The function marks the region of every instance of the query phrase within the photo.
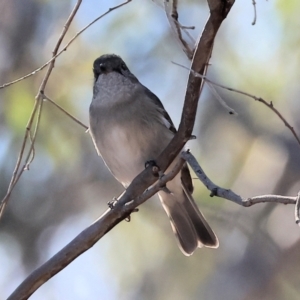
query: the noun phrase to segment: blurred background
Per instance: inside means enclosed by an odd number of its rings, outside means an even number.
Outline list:
[[[261,204],[248,208],[242,208],[226,200],[209,197],[209,191],[195,178],[195,199],[221,241],[218,250],[205,249],[197,250],[191,258],[183,256],[177,246],[168,220],[156,197],[143,204],[130,223],[122,222],[92,248],[41,287],[30,299],[56,300],[61,299],[177,299],[248,299],[299,299],[300,287],[300,231],[294,222],[294,206]],[[24,278],[58,251],[106,210],[106,202],[123,192],[122,186],[114,180],[95,151],[89,134],[50,103],[45,102],[36,147],[36,155],[29,171],[24,174],[14,190],[0,225],[0,299],[6,299]],[[135,1],[106,16],[81,35],[58,59],[45,91],[49,97],[87,124],[93,84],[92,64],[95,58],[108,52],[121,55],[133,73],[161,99],[175,124],[179,125],[188,71],[171,63],[171,60],[189,67],[189,62],[170,30],[165,14],[158,1],[141,0]],[[300,148],[291,133],[272,112],[261,104],[245,97],[218,89],[219,94],[239,115],[233,117],[221,106],[209,89],[205,89],[201,97],[194,133],[198,137],[188,145],[209,177],[218,185],[231,189],[244,197],[266,194],[296,195],[300,186]],[[259,96],[273,103],[300,134],[300,88],[299,84],[300,70],[299,0],[257,1],[257,23],[252,27],[253,7],[250,0],[236,2],[217,35],[208,76],[219,83]],[[65,22],[76,0],[0,0],[0,85],[31,72],[49,59]],[[46,70],[0,91],[0,197],[5,195],[22,142],[25,128],[35,97]],[[189,33],[196,39],[209,15],[206,1],[179,1],[179,19],[183,25],[193,25],[197,28]],[[80,29],[119,1],[86,0],[82,3],[63,45]]]

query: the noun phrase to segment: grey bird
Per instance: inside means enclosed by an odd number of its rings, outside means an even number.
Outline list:
[[[177,132],[169,116],[158,97],[143,85],[139,81],[130,71],[124,62],[118,55],[110,54],[101,56],[94,61],[93,68],[94,75],[93,98],[90,107],[90,133],[97,152],[103,159],[106,165],[116,179],[126,188],[132,181],[144,168],[146,161],[155,160]],[[215,234],[198,208],[192,196],[193,186],[188,166],[184,165],[180,173],[171,181],[167,183],[167,188],[171,193],[162,190],[158,194],[163,207],[168,216],[180,250],[187,256],[191,255],[197,247],[204,247],[217,248],[219,244]],[[176,162],[178,158],[170,165],[169,171]]]

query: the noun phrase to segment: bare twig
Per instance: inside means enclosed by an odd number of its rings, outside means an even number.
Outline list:
[[[25,170],[29,168],[29,164],[33,161],[29,159],[34,148],[34,144],[37,134],[40,120],[43,101],[41,97],[41,92],[44,91],[46,85],[53,68],[54,64],[55,58],[53,59],[50,64],[42,82],[37,95],[35,101],[32,112],[27,123],[24,137],[20,152],[17,161],[9,186],[6,194],[2,200],[0,204],[0,219],[2,215],[9,199],[12,191],[18,181]],[[62,41],[64,37],[67,32],[69,27],[81,4],[82,0],[78,0],[66,22],[64,26],[60,36],[57,42],[53,51],[53,57],[56,56],[57,52]],[[23,158],[26,145],[27,143],[28,135],[32,141],[28,151],[27,156],[25,160],[24,166],[19,172],[20,165]],[[37,110],[38,112],[37,121],[33,135],[30,137],[31,133],[31,128],[34,120],[36,116]]]
[[[202,183],[207,187],[207,189],[211,191],[210,197],[217,196],[231,201],[237,204],[245,207],[249,207],[255,204],[268,202],[269,203],[295,204],[297,197],[293,197],[277,195],[265,195],[257,196],[245,199],[235,193],[229,189],[225,189],[218,186],[211,181],[207,176],[193,155],[189,152],[182,152],[181,155],[188,163]]]
[[[19,180],[22,175],[24,171],[29,170],[30,163],[33,161],[35,153],[34,150],[34,145],[39,125],[41,114],[42,106],[42,102],[40,102],[38,106],[38,114],[35,129],[33,135],[31,132],[31,128],[26,126],[26,130],[22,145],[13,174],[6,194],[2,200],[1,199],[0,208],[0,218],[1,218],[11,194],[15,186]],[[28,137],[29,137],[31,143],[27,153],[27,155],[24,161],[26,161],[25,162],[20,170],[21,161],[22,161]]]
[[[255,204],[262,203],[272,203],[291,204],[296,204],[296,197],[291,196],[273,195],[259,195],[261,196],[256,196],[243,200],[243,202],[242,206],[247,207],[249,207]]]
[[[174,20],[182,30],[187,36],[193,44],[194,46],[196,42],[192,35],[190,34],[188,30],[194,30],[195,28],[195,26],[187,26],[183,25],[177,20],[178,21]]]
[[[217,91],[214,87],[213,84],[209,83],[210,82],[205,81],[207,85],[211,91],[212,93],[222,106],[227,110],[229,114],[233,115],[237,115],[237,112],[233,109],[227,105],[227,104]]]
[[[75,34],[69,41],[59,52],[56,51],[52,52],[56,54],[48,61],[40,67],[28,74],[22,77],[10,82],[6,83],[1,86],[0,85],[0,89],[4,88],[16,83],[34,75],[42,70],[51,63],[67,49],[73,42],[80,35],[87,29],[99,20],[114,10],[115,10],[127,4],[133,0],[127,0],[127,1],[108,9],[105,13],[95,19]],[[75,9],[77,11],[82,1],[83,0],[79,0],[76,5]],[[69,19],[66,24],[70,24],[66,27],[66,25],[65,24],[64,29],[68,30],[69,26],[72,22],[68,23]],[[62,34],[59,39],[60,40],[62,40]],[[61,43],[57,43],[58,46]],[[71,14],[69,18],[73,15]],[[72,18],[76,15],[74,14]]]
[[[300,193],[299,191],[296,199],[295,212],[295,219],[296,225],[297,223],[300,227]]]
[[[54,101],[49,98],[49,97],[44,94],[43,95],[42,97],[60,110],[70,118],[77,123],[87,130],[88,130],[88,126],[87,126],[75,117],[68,112]]]
[[[253,25],[257,24],[256,23],[257,15],[256,7],[256,3],[255,0],[252,0],[252,4],[254,9],[254,18],[252,24]]]
[[[189,152],[182,152],[181,155],[182,156],[184,160],[186,160],[193,170],[202,183],[206,186],[207,189],[211,191],[211,197],[216,196],[232,201],[240,205],[242,205],[243,201],[242,197],[238,195],[231,191],[232,190],[222,188],[213,183],[207,176],[203,170],[198,163],[194,156]]]
[[[195,26],[188,26],[180,25],[182,29],[194,30],[195,28]]]
[[[237,114],[234,109],[233,109],[227,105],[227,104],[222,98],[214,87],[214,84],[208,81],[205,72],[205,76],[198,76],[200,75],[189,68],[185,67],[185,66],[175,62],[171,61],[174,64],[190,71],[191,72],[193,72],[196,77],[198,77],[202,78],[207,85],[211,91],[212,93],[222,106],[227,110],[229,114],[236,115],[238,115]]]
[[[202,78],[206,83],[209,83],[224,89],[249,97],[253,99],[262,103],[273,111],[282,121],[286,127],[290,130],[300,146],[300,139],[298,135],[294,129],[283,116],[274,106],[273,102],[271,101],[269,102],[260,97],[232,88],[222,85],[211,80],[205,76],[202,75],[180,64],[173,62],[172,63],[188,70],[194,73],[194,76]]]
[[[35,148],[34,146],[37,134],[39,127],[40,122],[42,113],[43,102],[41,101],[40,100],[37,112],[37,119],[33,135],[31,135],[31,130],[28,131],[30,136],[30,143],[31,141],[30,147],[27,158],[25,160],[26,163],[23,169],[25,170],[29,170],[29,167],[33,160],[34,160],[35,154]]]
[[[32,150],[30,159],[28,163],[28,165],[27,163],[24,170],[29,170],[29,167],[31,163],[34,159],[35,155],[35,150],[33,137],[31,131],[29,131],[29,136],[32,147]]]
[[[185,52],[189,59],[192,59],[193,55],[193,50],[191,46],[186,42],[182,36],[182,31],[181,33],[182,26],[179,24],[178,19],[178,13],[177,9],[178,1],[176,0],[172,0],[172,6],[170,9],[170,1],[164,0],[164,7],[166,15],[172,30],[183,49],[184,53]],[[189,37],[193,40],[191,36],[187,33]]]

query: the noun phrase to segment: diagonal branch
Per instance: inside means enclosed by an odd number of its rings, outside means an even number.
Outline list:
[[[59,105],[54,101],[44,94],[42,96],[43,100],[44,99],[51,103],[53,105],[65,114],[74,121],[80,125],[84,128],[85,128],[86,131],[88,131],[88,126],[83,123],[78,119],[72,115]]]
[[[212,197],[215,196],[223,198],[231,201],[237,204],[245,207],[249,207],[255,204],[268,202],[271,203],[294,204],[296,204],[297,197],[293,197],[277,195],[265,195],[257,196],[245,199],[235,193],[229,189],[225,189],[214,184],[207,176],[193,155],[189,152],[182,152],[181,156],[186,160],[200,180],[211,192],[210,196]]]
[[[166,183],[174,178],[182,168],[185,162],[182,158],[169,173],[160,178],[154,186],[147,190],[140,196],[126,205],[121,205],[117,201],[113,209],[109,209],[97,220],[94,223],[84,230],[68,244],[45,263],[29,275],[9,297],[7,300],[25,300],[30,296],[43,284],[63,269],[75,259],[90,248],[116,225],[130,215],[134,211],[137,206],[141,204],[154,195],[164,187]]]

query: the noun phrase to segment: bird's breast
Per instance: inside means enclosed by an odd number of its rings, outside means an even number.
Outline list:
[[[129,122],[125,125],[112,125],[106,124],[105,128],[108,129],[97,137],[97,130],[93,132],[93,139],[98,152],[102,157],[105,163],[117,180],[121,182],[126,188],[130,183],[143,169],[146,161],[155,159],[158,156],[170,139],[167,135],[162,134],[162,130],[157,126],[147,126],[133,122]]]

